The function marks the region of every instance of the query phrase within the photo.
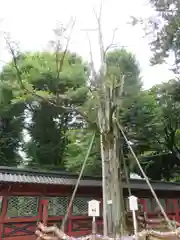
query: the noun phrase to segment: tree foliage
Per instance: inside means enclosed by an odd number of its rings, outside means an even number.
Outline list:
[[[30,136],[30,141],[27,142],[24,147],[31,164],[36,165],[54,165],[62,167],[64,154],[66,150],[68,141],[67,132],[70,127],[78,127],[77,123],[72,126],[70,125],[76,113],[68,112],[63,108],[72,106],[73,104],[80,105],[86,100],[87,86],[86,87],[88,70],[86,66],[76,54],[69,53],[67,54],[63,64],[63,70],[58,75],[55,57],[53,54],[47,53],[28,53],[20,56],[17,62],[23,83],[29,89],[39,94],[44,98],[36,99],[30,94],[22,92],[22,95],[17,95],[15,99],[26,102],[26,111],[28,112],[29,118],[26,122],[25,126]],[[18,83],[18,78],[17,73],[11,63],[3,68],[2,76],[8,81],[13,82],[15,77]],[[44,97],[47,97],[52,100],[52,104],[46,101]],[[63,99],[63,94],[68,94],[69,99]],[[58,108],[55,104],[59,104]],[[20,90],[23,91],[22,87]]]
[[[1,115],[1,120],[5,126],[1,128],[2,143],[1,145],[3,160],[1,165],[18,165],[21,159],[17,154],[20,146],[26,153],[30,166],[39,166],[44,167],[57,166],[73,172],[79,172],[83,163],[89,143],[92,130],[97,130],[97,115],[99,106],[97,100],[97,92],[93,90],[91,94],[88,91],[88,81],[89,71],[88,66],[78,55],[68,52],[64,61],[63,67],[60,73],[58,73],[55,54],[46,52],[42,53],[25,53],[18,56],[17,61],[18,66],[21,76],[22,83],[26,89],[21,84],[17,75],[17,71],[14,67],[13,62],[5,65],[1,73],[1,103],[0,107]],[[147,91],[141,88],[142,84],[140,76],[140,71],[135,56],[124,49],[110,51],[106,56],[107,66],[107,83],[110,87],[112,83],[118,86],[123,76],[124,83],[123,94],[121,98],[117,99],[117,105],[121,103],[118,115],[119,120],[133,146],[136,153],[140,158],[144,169],[148,176],[153,179],[169,179],[177,176],[179,169],[179,113],[179,82],[174,80],[158,85]],[[100,146],[99,134],[97,134],[94,146],[85,170],[85,174],[92,175],[101,175],[101,169]],[[126,144],[124,144],[123,151],[130,171],[134,171],[140,174],[138,170],[134,165]],[[87,113],[89,122],[82,120],[77,111],[70,111],[66,109],[73,108],[78,106]],[[166,157],[154,157],[155,154],[159,156],[171,153],[174,160],[168,162]],[[26,129],[30,138],[26,142],[22,137],[22,129]],[[159,166],[165,170],[160,174],[155,174]],[[34,92],[40,96],[39,98],[31,93]],[[98,81],[92,84],[98,84]]]
[[[121,76],[124,76],[124,87],[123,92],[124,90],[124,96],[128,99],[129,96],[130,98],[134,95],[138,94],[142,86],[142,81],[141,81],[139,64],[137,61],[136,56],[124,49],[117,49],[119,50],[109,51],[106,57],[107,67],[107,75],[111,75],[118,80],[120,85],[120,80]]]
[[[180,106],[179,101],[176,96],[176,86],[178,82],[174,80],[175,81],[170,81],[153,87],[150,92],[151,95],[154,95],[159,111],[158,118],[156,118],[156,127],[154,130],[154,135],[152,139],[153,143],[156,147],[153,152],[149,153],[143,158],[142,163],[147,174],[151,178],[157,180],[164,179],[168,180],[172,179],[179,174],[180,145],[179,138],[179,129],[180,125],[179,116]],[[164,170],[158,173],[157,167],[158,169],[162,169]]]
[[[64,159],[66,169],[70,170],[68,171],[79,173],[82,167],[87,151],[89,145],[92,137],[92,131],[89,130],[91,129],[77,129],[75,130],[70,130],[68,135],[69,143],[67,146],[67,150],[66,155]],[[88,159],[84,172],[85,175],[94,176],[101,176],[101,166],[100,145],[100,139],[98,134],[97,133],[94,144]]]
[[[0,87],[0,165],[7,166],[16,166],[21,163],[21,158],[19,154],[19,150],[21,147],[22,134],[24,117],[24,104],[20,103],[16,104],[12,104],[11,101],[13,99],[13,95],[11,87],[0,79],[1,80]]]
[[[139,173],[139,169],[133,164],[128,152],[127,141],[125,145],[123,129],[131,142],[136,153],[140,156],[150,154],[150,159],[141,157],[141,162],[148,177],[152,179],[165,179],[170,180],[179,170],[179,146],[180,142],[179,131],[179,102],[175,94],[180,82],[174,81],[154,87],[148,91],[141,90],[142,83],[140,76],[140,71],[135,56],[123,49],[108,52],[104,49],[101,28],[101,15],[96,16],[98,28],[99,46],[101,61],[100,67],[98,72],[94,69],[93,58],[89,67],[79,56],[67,51],[67,46],[63,52],[61,44],[58,39],[55,53],[30,53],[20,54],[14,51],[9,42],[8,44],[13,60],[4,67],[1,76],[3,82],[11,87],[11,95],[6,103],[11,106],[23,106],[23,116],[30,117],[24,121],[24,128],[29,133],[30,139],[23,146],[29,160],[28,165],[54,166],[63,168],[73,172],[79,172],[83,164],[92,131],[96,131],[96,139],[85,170],[85,174],[100,175],[102,166],[103,192],[103,215],[104,235],[107,235],[107,226],[109,222],[108,232],[123,235],[126,227],[122,180],[125,175],[125,165],[123,159],[127,163],[129,176],[131,171]],[[154,57],[159,60],[167,57],[167,53],[172,49],[176,55],[176,67],[178,63],[178,38],[169,38],[167,25],[171,26],[174,15],[169,16],[161,14],[166,21],[163,26],[156,29],[158,37],[152,44],[156,49]],[[112,208],[107,208],[107,199],[112,199],[113,203]],[[12,152],[17,151],[18,145],[14,145]],[[173,157],[171,161],[167,160],[170,153]],[[11,134],[13,142],[18,137]],[[171,35],[178,35],[176,30]],[[61,29],[58,35],[62,33],[65,29]],[[159,7],[156,0],[154,6]],[[159,154],[158,158],[152,155]],[[8,133],[8,127],[5,132]]]
[[[142,83],[141,83],[139,66],[135,57],[133,54],[123,49],[115,50],[108,53],[107,58],[107,77],[109,82],[108,85],[110,86],[113,81],[114,87],[116,83],[120,85],[121,77],[124,76],[124,92],[123,96],[124,104],[129,107],[129,111],[130,111],[133,98],[137,98],[139,94],[141,87]],[[74,144],[70,143],[68,147],[70,154],[73,150],[73,154],[67,156],[70,158],[66,158],[66,163],[69,169],[80,171],[82,165],[84,160],[84,156],[90,140],[89,137],[92,136],[87,133],[86,137],[81,133],[88,130],[84,129],[80,131],[80,135],[78,135],[80,138],[77,144],[76,140],[77,136],[77,130],[74,135],[76,135]],[[96,138],[95,148],[93,150],[88,162],[86,170],[85,170],[87,174],[94,174],[101,175],[100,147],[101,146],[97,143],[101,141],[99,140],[99,134]],[[84,107],[88,112],[88,116],[93,122],[97,122],[98,110],[99,109],[96,90],[93,94],[94,98],[89,98]],[[77,150],[76,155],[74,152],[75,146]],[[100,91],[100,97],[104,94]],[[126,111],[124,106],[123,112]],[[121,101],[119,98],[117,101]],[[122,112],[118,113],[122,115]],[[72,159],[74,155],[74,160]],[[119,103],[117,102],[117,106]],[[91,128],[91,124],[89,127]]]
[[[158,13],[158,17],[152,20],[151,20],[150,24],[152,28],[154,39],[151,46],[154,53],[154,55],[152,59],[152,63],[154,64],[161,63],[169,57],[174,60],[173,69],[175,73],[179,74],[180,54],[180,33],[179,29],[180,25],[180,4],[178,0],[169,0],[165,1],[159,0],[150,0],[150,1],[152,5]]]

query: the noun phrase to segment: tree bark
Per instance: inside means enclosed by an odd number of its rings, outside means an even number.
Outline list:
[[[99,17],[95,12],[98,28],[99,47],[101,64],[98,76],[94,75],[94,79],[99,84],[97,89],[98,93],[99,106],[98,115],[98,124],[101,135],[101,150],[102,166],[103,198],[103,202],[104,206],[103,211],[104,221],[103,219],[104,227],[104,236],[107,232],[107,222],[108,224],[108,234],[112,233],[112,226],[113,226],[115,235],[123,235],[124,231],[125,222],[124,213],[124,203],[122,187],[121,175],[121,171],[119,161],[121,160],[120,153],[118,150],[118,145],[120,140],[116,125],[113,121],[113,116],[115,111],[117,107],[117,98],[121,96],[123,88],[123,84],[124,79],[122,79],[122,83],[118,90],[116,84],[116,80],[112,79],[108,79],[107,72],[106,56],[106,52],[104,49],[103,39],[101,26],[101,22],[102,2],[101,3]],[[107,207],[107,200],[112,200],[112,207]]]
[[[104,142],[103,134],[101,132],[100,139],[101,154],[102,164],[102,184],[103,200],[103,226],[104,224],[103,231],[103,235],[106,236],[108,235],[107,226],[107,193],[108,193],[106,184],[108,184],[108,182],[106,178],[107,174],[107,170],[108,166],[107,167],[108,156],[108,152],[107,152],[105,147],[103,146],[105,145]]]
[[[125,210],[123,193],[122,176],[122,172],[123,170],[121,166],[123,165],[122,162],[123,159],[122,152],[119,148],[120,144],[119,134],[117,130],[115,123],[113,126],[113,131],[109,133],[104,136],[105,141],[102,141],[101,150],[102,156],[103,158],[106,154],[106,158],[104,158],[104,160],[107,164],[105,166],[106,170],[106,174],[108,169],[109,169],[108,179],[107,177],[104,192],[106,200],[106,203],[104,202],[106,205],[106,214],[107,219],[106,220],[108,224],[108,234],[111,235],[122,235],[126,232]],[[107,206],[107,202],[108,200],[112,200],[112,204],[111,206]]]

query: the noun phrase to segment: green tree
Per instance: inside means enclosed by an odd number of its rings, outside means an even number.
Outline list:
[[[175,0],[170,1],[150,0],[150,2],[157,13],[156,17],[150,19],[148,26],[148,31],[152,32],[153,40],[151,43],[151,48],[153,52],[153,56],[151,60],[151,64],[160,64],[167,61],[169,57],[173,65],[172,69],[176,75],[176,79],[153,87],[151,92],[155,97],[160,109],[159,123],[159,127],[157,128],[155,136],[158,141],[157,145],[158,151],[153,155],[144,159],[144,163],[146,170],[148,176],[153,179],[164,179],[168,180],[174,177],[179,171],[179,102],[180,84],[179,80],[180,48],[180,33],[179,29],[180,23],[180,6],[179,1]],[[163,169],[162,173],[157,173],[158,169]]]
[[[87,86],[86,87],[88,71],[86,64],[83,63],[81,58],[75,54],[71,53],[67,53],[64,59],[63,68],[60,73],[58,72],[55,55],[46,52],[44,53],[29,53],[21,55],[17,58],[18,71],[19,71],[23,86],[20,86],[20,93],[22,92],[22,96],[17,94],[17,99],[26,102],[27,109],[26,109],[30,117],[30,120],[26,122],[25,126],[30,136],[30,141],[26,144],[24,148],[27,153],[27,155],[31,160],[29,164],[44,166],[49,165],[63,167],[63,159],[68,141],[66,133],[67,133],[69,127],[76,127],[80,125],[76,124],[76,126],[70,126],[70,123],[76,114],[68,111],[66,109],[74,106],[73,105],[79,106],[86,100]],[[16,84],[19,81],[16,69],[13,68],[11,63],[3,68],[3,76],[9,81],[13,81],[16,76]],[[40,98],[34,98],[32,94],[27,91],[33,91],[39,94]],[[64,99],[63,95],[68,93],[69,99]],[[51,99],[51,103],[50,105],[47,98]],[[25,95],[22,91],[26,90]]]
[[[170,81],[166,83],[163,83],[153,87],[150,91],[150,94],[154,96],[159,109],[158,120],[156,117],[156,122],[155,126],[156,126],[154,133],[154,137],[150,139],[152,139],[153,145],[157,147],[150,153],[149,151],[148,154],[150,156],[146,156],[142,158],[142,163],[148,177],[154,180],[159,180],[164,179],[168,180],[172,179],[179,174],[179,170],[180,166],[179,164],[180,154],[180,148],[179,133],[180,123],[179,119],[180,109],[180,104],[176,94],[177,89],[176,87],[179,82],[175,81]]]
[[[162,118],[161,120],[162,114],[160,104],[158,104],[157,97],[153,90],[146,91],[141,89],[140,71],[135,57],[124,49],[115,51],[109,53],[110,59],[106,60],[109,64],[108,68],[111,72],[111,76],[118,76],[118,67],[120,67],[125,77],[125,82],[122,107],[119,113],[121,123],[124,128],[129,140],[133,143],[133,148],[139,157],[146,155],[156,154],[163,151],[164,146],[164,142],[160,144],[159,138],[163,139]],[[89,139],[91,135],[88,133],[89,129],[78,129],[78,130],[70,133],[70,141],[68,145],[67,156],[65,159],[66,165],[69,170],[79,172],[83,163],[84,157],[86,153],[90,139]],[[98,143],[100,141],[97,135],[96,141],[85,170],[85,173],[90,175],[92,174],[101,175],[100,146]],[[127,170],[140,174],[134,162],[125,143],[124,142],[123,152],[129,169]],[[90,98],[86,103],[86,110],[89,114],[92,121],[96,121],[97,114],[96,100]],[[147,175],[151,177],[150,173],[146,169],[146,165],[142,159],[143,165]],[[127,62],[129,66],[126,66]],[[85,134],[86,130],[88,134]],[[134,76],[134,81],[132,80]]]
[[[82,167],[87,151],[89,145],[91,140],[92,134],[92,133],[91,129],[77,129],[75,130],[69,130],[69,134],[68,135],[69,139],[69,143],[67,146],[67,150],[66,155],[64,160],[66,169],[73,172],[74,173],[79,173]],[[100,140],[99,135],[96,135],[95,141],[92,149],[90,154],[83,174],[85,175],[94,176],[101,176],[102,174],[101,166],[100,145]]]
[[[21,147],[22,141],[22,133],[24,117],[24,105],[20,103],[14,104],[10,103],[13,98],[13,94],[12,87],[2,81],[1,76],[0,77],[1,82],[0,85],[0,165],[3,166],[17,166],[21,164],[22,163],[21,158],[19,154],[19,151]]]
[[[57,86],[54,93],[48,90],[47,85],[41,90],[36,88],[33,92],[33,85],[26,80],[27,87],[22,85],[23,83],[23,71],[20,71],[21,64],[17,64],[17,56],[13,58],[17,73],[21,72],[17,80],[20,80],[20,87],[24,89],[24,95],[29,93],[39,99],[59,108],[65,110],[70,110],[67,112],[73,116],[79,112],[82,118],[87,121],[81,121],[83,129],[88,129],[89,126],[98,133],[100,133],[100,140],[101,158],[105,164],[103,179],[106,177],[106,185],[104,185],[103,196],[104,205],[106,208],[107,199],[112,199],[113,203],[111,216],[113,216],[113,220],[114,232],[123,234],[125,230],[124,204],[122,184],[121,183],[124,169],[122,167],[122,162],[123,156],[122,152],[123,144],[117,124],[118,119],[122,125],[122,117],[123,109],[130,108],[133,101],[129,98],[132,92],[138,95],[141,85],[140,83],[139,72],[135,66],[131,72],[130,67],[125,65],[133,62],[132,54],[128,54],[123,50],[122,54],[123,58],[122,59],[120,50],[117,54],[115,50],[111,53],[106,54],[103,45],[100,22],[97,17],[101,58],[101,66],[98,74],[93,67],[93,62],[91,62],[91,87],[87,95],[87,86],[83,87],[79,86],[78,90],[73,88],[60,94]],[[79,95],[80,92],[85,94],[89,101],[82,101],[86,104],[79,104],[76,97],[76,102],[73,102],[74,97]],[[67,64],[66,58],[62,58],[62,53],[60,58],[63,62],[63,66],[58,72],[57,68],[55,69],[59,80],[62,75],[64,66]],[[74,155],[73,151],[78,142],[76,141],[68,148]],[[106,212],[104,212],[104,227],[106,223]],[[133,74],[134,68],[136,70],[134,76]],[[134,91],[131,86],[129,85],[133,85]],[[127,55],[129,55],[129,63]],[[134,78],[134,86],[132,83]],[[64,105],[67,101],[68,105]],[[78,148],[78,152],[82,150]],[[65,166],[68,166],[67,161]],[[110,213],[108,210],[108,217]]]
[[[132,102],[135,97],[136,99],[139,94],[142,84],[140,77],[140,73],[139,66],[136,59],[134,55],[124,49],[118,49],[107,54],[107,68],[108,70],[107,75],[111,78],[109,79],[115,78],[120,79],[120,71],[124,78],[124,95],[123,100],[126,107],[129,107],[129,111],[131,110]],[[73,171],[80,171],[90,140],[91,133],[89,133],[89,130],[92,129],[90,124],[84,129],[79,129],[69,134],[71,139],[68,145],[67,156],[69,156],[65,158],[67,168]],[[96,140],[85,170],[85,173],[89,175],[93,174],[94,175],[101,175],[101,172],[100,141],[99,135],[97,135]],[[94,98],[89,97],[84,106],[85,109],[91,122],[97,122],[97,113],[98,109],[97,100]],[[78,141],[77,138],[77,133],[79,133],[78,136]],[[126,111],[124,106],[123,111]],[[95,85],[98,83],[96,81]]]
[[[159,146],[157,146],[158,141],[156,132],[159,127],[161,126],[160,121],[161,113],[160,108],[156,100],[156,97],[149,91],[143,90],[137,95],[139,96],[132,97],[130,107],[124,109],[124,111],[121,116],[123,124],[126,130],[128,137],[133,144],[133,147],[137,154],[142,154],[147,151],[157,151],[159,150]]]
[[[123,49],[117,49],[113,51],[108,52],[106,57],[107,67],[107,75],[112,76],[118,79],[120,78],[120,73],[124,78],[124,82],[123,95],[127,98],[125,98],[127,101],[129,96],[132,100],[132,97],[137,95],[139,92],[142,86],[142,81],[141,81],[139,64],[137,60],[135,55],[122,48]]]
[[[174,61],[173,69],[175,73],[179,74],[180,52],[180,33],[179,29],[180,23],[180,5],[178,0],[167,1],[157,0],[150,0],[151,3],[153,7],[154,7],[158,14],[158,16],[150,21],[150,24],[147,26],[150,26],[153,32],[154,39],[151,45],[154,53],[154,55],[152,59],[152,63],[154,64],[161,63],[166,60],[170,56]]]

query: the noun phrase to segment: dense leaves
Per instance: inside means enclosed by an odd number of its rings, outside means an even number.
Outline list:
[[[150,150],[152,151],[156,151],[157,147],[156,134],[155,134],[159,123],[160,111],[158,104],[157,104],[155,96],[149,91],[143,91],[136,97],[132,98],[131,106],[125,109],[123,114],[122,115],[122,121],[131,142],[134,143],[135,149],[137,153],[143,153]]]
[[[159,64],[168,61],[172,64],[172,69],[176,75],[174,80],[154,86],[149,91],[141,93],[141,97],[136,101],[135,99],[135,112],[131,108],[124,117],[124,125],[128,128],[130,133],[135,132],[134,148],[137,154],[140,152],[141,162],[147,175],[151,178],[157,180],[164,179],[168,180],[173,179],[178,179],[179,169],[179,103],[180,85],[179,78],[180,48],[180,34],[179,30],[180,22],[180,2],[176,0],[169,0],[165,1],[161,0],[150,0],[151,5],[157,13],[149,19],[148,18],[147,32],[150,33],[153,40],[150,45],[153,55],[151,62],[153,64]],[[126,118],[132,118],[126,126]],[[140,173],[138,169],[134,168],[134,171]],[[138,130],[141,125],[141,131]],[[134,127],[134,131],[130,130]],[[138,121],[136,123],[136,116]]]
[[[156,148],[152,148],[153,152],[149,153],[143,158],[142,162],[147,173],[150,178],[158,180],[163,179],[168,180],[172,178],[176,177],[179,172],[179,166],[180,168],[179,161],[180,157],[179,152],[180,154],[179,130],[180,124],[179,117],[180,105],[178,100],[176,100],[176,94],[175,96],[177,81],[169,81],[168,83],[164,83],[153,87],[150,92],[155,97],[159,112],[156,119],[156,123],[154,131],[154,136],[151,141]],[[161,173],[157,173],[157,168],[162,169]],[[155,171],[157,174],[156,176]]]
[[[20,164],[21,164],[21,160],[22,160],[19,154],[19,151],[21,147],[22,139],[22,134],[24,118],[24,104],[20,103],[16,104],[11,104],[11,99],[12,101],[13,97],[12,91],[8,85],[2,82],[1,84],[0,97],[0,165],[6,166],[9,165],[16,166]]]
[[[65,166],[69,171],[79,173],[80,170],[84,161],[92,136],[92,132],[86,129],[79,129],[75,130],[70,130],[68,135],[69,137],[69,143],[67,146],[67,150],[66,155],[64,160],[65,162]],[[99,135],[97,134],[89,157],[85,168],[84,173],[86,175],[93,176],[91,175],[97,176],[101,175],[101,165],[100,148],[100,144]]]
[[[128,52],[124,49],[119,49],[121,50],[115,50],[108,53],[106,59],[107,63],[108,73],[107,74],[114,77],[120,82],[121,77],[124,76],[124,95],[128,97],[128,96],[132,97],[139,92],[140,88],[141,88],[142,84],[140,76],[140,68],[135,56],[132,53]]]
[[[180,4],[178,0],[169,0],[165,1],[159,0],[151,0],[152,5],[158,13],[158,17],[154,19],[151,19],[150,25],[151,25],[153,33],[154,39],[151,45],[154,53],[154,58],[153,56],[152,63],[154,64],[161,63],[169,57],[174,60],[173,63],[173,69],[175,73],[179,74],[180,54],[180,33],[179,29],[180,25]]]
[[[58,73],[56,59],[53,54],[45,52],[46,53],[28,53],[20,55],[17,63],[21,78],[18,77],[17,72],[12,63],[5,65],[1,73],[1,99],[0,108],[1,118],[0,137],[1,143],[0,147],[1,161],[1,165],[11,165],[28,164],[32,166],[41,166],[41,168],[49,168],[54,166],[73,172],[79,172],[83,163],[93,131],[97,131],[96,139],[85,170],[85,174],[90,175],[101,175],[100,141],[97,126],[97,113],[98,107],[96,90],[91,94],[88,93],[88,78],[89,72],[87,64],[83,63],[82,59],[75,54],[67,53],[62,70]],[[141,89],[142,85],[139,67],[134,55],[123,49],[110,52],[107,55],[107,81],[115,86],[122,83],[122,77],[124,82],[123,95],[117,104],[119,107],[119,120],[132,144],[135,151],[141,160],[142,166],[149,177],[153,179],[166,179],[177,178],[179,169],[180,149],[180,126],[179,117],[180,109],[178,93],[180,86],[178,81],[172,80],[167,83],[160,84],[147,91]],[[134,165],[126,144],[124,144],[123,150],[129,170],[140,174],[138,168]],[[78,106],[88,114],[88,122],[79,115],[78,112],[72,110]],[[26,153],[26,160],[22,160],[18,154],[19,148]],[[159,169],[163,169],[160,175]],[[26,135],[23,133],[26,129]]]
[[[22,80],[23,85],[25,85],[25,92],[20,84],[20,88],[14,90],[14,97],[17,102],[24,102],[26,105],[26,113],[29,117],[25,122],[25,127],[28,133],[30,140],[24,144],[24,149],[31,165],[54,165],[62,167],[64,154],[66,150],[68,141],[67,132],[70,127],[78,127],[82,124],[75,124],[72,126],[71,122],[75,116],[75,113],[66,111],[66,107],[70,107],[75,104],[79,106],[86,100],[87,86],[86,88],[87,78],[87,68],[80,58],[74,54],[67,54],[63,65],[63,69],[58,75],[55,56],[49,53],[40,53],[30,54],[23,55],[19,58],[17,64],[21,75],[21,79],[17,75],[16,69],[12,67],[12,63],[4,67],[2,74],[2,79],[7,82],[13,84],[13,83],[18,84],[19,79]],[[43,98],[37,98],[27,92],[26,89],[40,95]],[[49,104],[48,99],[50,99],[52,104]],[[63,96],[67,94],[67,98]]]
[[[122,97],[123,99],[123,103],[124,107],[123,112],[124,115],[126,111],[124,106],[129,107],[129,111],[132,107],[132,99],[138,97],[141,87],[140,71],[138,64],[134,55],[122,49],[123,50],[116,50],[108,53],[106,61],[107,61],[107,86],[114,85],[115,90],[112,90],[111,94],[113,95],[113,91],[117,92],[121,83],[122,76],[124,76],[124,87],[123,91],[124,93]],[[84,160],[85,153],[87,150],[89,141],[90,141],[89,137],[91,136],[86,129],[87,134],[83,137],[84,130],[80,132],[81,139],[73,144],[72,143],[68,145],[68,158],[66,158],[66,163],[68,168],[76,171],[80,170]],[[97,134],[95,145],[93,149],[85,171],[88,174],[96,174],[100,175],[101,173],[100,144],[100,140]],[[97,96],[101,98],[101,105],[103,105],[104,99],[104,95],[102,90],[100,88],[98,96],[96,90],[94,93],[94,99],[88,99],[85,105],[86,110],[90,116],[91,121],[97,122],[98,108],[98,101]],[[117,107],[122,101],[122,99],[118,98],[116,103]],[[77,148],[76,155],[73,150]],[[72,150],[74,154],[69,155]],[[75,133],[77,140],[77,130]],[[126,118],[127,124],[129,119]],[[122,110],[121,112],[118,114],[122,114]],[[90,124],[90,130],[92,128]]]

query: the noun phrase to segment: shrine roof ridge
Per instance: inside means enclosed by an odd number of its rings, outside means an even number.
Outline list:
[[[48,171],[36,169],[20,168],[10,167],[0,166],[0,183],[19,183],[28,184],[26,183],[33,184],[38,184],[59,185],[66,185],[73,186],[75,185],[78,178],[78,174],[73,174],[62,171]],[[79,186],[83,186],[88,187],[88,186],[97,187],[95,186],[100,187],[101,185],[101,178],[97,178],[88,176],[83,176],[80,181],[80,182]]]
[[[14,167],[4,166],[0,166],[0,173],[4,173],[15,174],[19,175],[20,174],[30,175],[35,176],[33,175],[42,176],[46,176],[51,177],[49,176],[55,177],[59,177],[77,179],[79,175],[74,173],[66,172],[68,171],[59,170],[53,171],[55,170],[44,170],[46,169],[41,170],[37,168],[31,168]],[[83,174],[82,179],[86,179],[90,180],[92,179],[101,180],[101,177],[96,177],[88,175],[84,175]]]
[[[0,183],[6,183],[37,184],[60,185],[65,185],[74,186],[76,183],[78,176],[77,174],[73,174],[62,171],[48,171],[36,169],[19,168],[11,167],[0,166]],[[174,182],[151,181],[150,181],[152,186],[154,190],[176,191],[180,191],[180,183]],[[90,187],[100,187],[102,186],[102,182],[100,177],[97,177],[83,176],[80,182],[79,186]],[[148,190],[149,188],[147,184],[144,179],[129,179],[131,189],[137,189]],[[124,180],[123,185],[124,188],[128,188],[128,186],[126,182]]]

